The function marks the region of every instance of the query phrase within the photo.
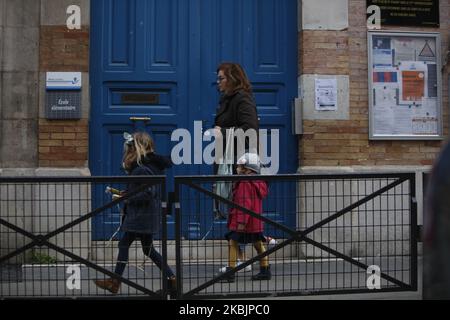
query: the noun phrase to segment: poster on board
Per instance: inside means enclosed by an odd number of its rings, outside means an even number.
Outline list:
[[[369,105],[370,139],[378,140],[387,139],[442,139],[442,118],[440,84],[440,65],[439,56],[440,39],[438,33],[375,32],[369,31],[368,35],[369,57]]]

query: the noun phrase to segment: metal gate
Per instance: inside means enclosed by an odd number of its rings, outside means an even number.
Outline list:
[[[113,272],[116,257],[117,245],[113,240],[120,238],[121,234],[118,230],[110,241],[91,241],[91,219],[101,214],[106,220],[118,216],[122,203],[149,187],[157,188],[160,194],[165,194],[165,176],[144,177],[66,177],[0,178],[0,299],[23,298],[83,298],[102,297],[112,298],[111,294],[96,287],[92,280],[111,278],[119,280],[122,284],[118,298],[141,298],[164,299],[167,294],[167,283],[157,270],[140,254],[140,246],[133,246],[130,250],[130,261],[122,277]],[[111,194],[105,191],[109,186],[123,191],[130,182],[138,186],[120,198],[113,201]],[[162,228],[159,245],[164,261],[166,261],[166,229]],[[163,200],[162,205],[163,214],[162,223],[166,224],[166,204]],[[91,208],[93,196],[101,200],[97,208]]]
[[[417,291],[417,211],[414,173],[395,174],[313,175],[243,176],[188,176],[175,178],[175,191],[173,203],[162,202],[163,215],[162,226],[166,225],[169,208],[174,207],[176,241],[167,242],[167,229],[163,228],[154,245],[171,267],[177,272],[177,299],[233,297],[252,297],[400,291]],[[142,254],[140,243],[131,247],[129,264],[122,277],[113,272],[117,254],[117,240],[122,235],[118,233],[109,241],[92,241],[90,219],[101,213],[106,216],[119,214],[121,203],[137,192],[151,185],[158,185],[164,195],[166,176],[149,177],[23,178],[0,178],[0,299],[23,298],[116,298],[167,299],[166,276]],[[228,246],[222,235],[226,232],[226,221],[213,216],[212,203],[214,199],[264,221],[265,227],[264,234],[273,238],[266,245],[268,251],[258,256],[249,245],[242,248],[246,256],[236,268],[224,273],[218,272],[227,264]],[[263,202],[263,213],[259,215],[211,192],[213,183],[220,181],[256,180],[265,180],[269,186],[269,196]],[[122,285],[118,294],[113,295],[96,287],[92,280],[112,277],[121,281]],[[259,259],[268,256],[272,274],[271,280],[253,281],[251,276],[259,272]],[[123,190],[129,182],[139,183],[141,187],[112,202],[111,195],[103,192],[108,186]],[[295,216],[296,228],[287,227],[280,216]],[[231,283],[219,282],[233,272],[236,280]],[[96,208],[91,208],[93,196],[104,201]],[[275,201],[279,204],[276,208],[266,205]]]
[[[351,175],[299,175],[210,177],[176,177],[177,274],[180,298],[250,297],[350,293],[401,291],[417,291],[417,209],[415,197],[415,174],[356,174]],[[259,256],[246,247],[247,259],[234,269],[225,273],[218,272],[227,262],[227,241],[216,241],[213,233],[226,233],[225,221],[221,229],[216,222],[210,207],[214,198],[265,222],[265,236],[279,234],[276,244],[267,243],[267,251]],[[274,193],[269,192],[268,198],[282,199],[283,205],[277,208],[275,213],[265,210],[259,215],[211,192],[212,186],[218,179],[222,181],[265,180]],[[273,279],[262,281],[251,281],[251,275],[258,272],[258,259],[268,255]],[[296,215],[297,228],[293,229],[270,218],[279,215]],[[220,282],[232,272],[237,276],[234,283]],[[205,220],[211,228],[200,230],[199,220]],[[182,207],[187,199],[196,205],[195,209]],[[186,240],[192,232],[199,232],[198,240]],[[252,273],[247,272],[251,265]],[[265,199],[262,207],[269,201]],[[190,218],[186,223],[181,220]],[[293,211],[284,211],[293,207]],[[186,224],[188,229],[181,229]]]

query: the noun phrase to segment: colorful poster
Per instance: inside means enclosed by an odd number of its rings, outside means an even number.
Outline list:
[[[422,71],[402,71],[402,94],[401,96],[403,101],[410,102],[421,102],[424,96],[425,86],[425,73]]]
[[[373,72],[373,82],[378,82],[385,83],[383,82],[392,83],[397,83],[398,81],[397,76],[397,72],[385,72],[382,71],[378,72]]]
[[[399,69],[400,79],[400,104],[410,105],[415,104],[420,104],[425,96],[426,83],[427,77],[427,66],[423,62],[413,61],[405,61],[400,64]]]

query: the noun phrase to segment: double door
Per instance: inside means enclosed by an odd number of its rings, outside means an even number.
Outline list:
[[[297,139],[292,133],[292,100],[297,94],[297,0],[91,0],[91,18],[90,75],[91,99],[89,167],[93,176],[123,175],[121,164],[123,149],[123,131],[146,130],[155,139],[157,153],[169,155],[178,141],[171,141],[173,130],[182,128],[191,133],[192,147],[201,143],[205,146],[210,143],[198,141],[202,137],[194,132],[212,127],[219,96],[216,86],[216,68],[222,61],[234,61],[243,65],[252,84],[257,105],[261,129],[269,129],[269,142],[271,130],[279,129],[279,173],[291,173],[297,170]],[[186,175],[212,174],[212,165],[196,164],[195,153],[192,149],[190,164],[175,165],[168,173],[168,190],[173,189],[173,175]],[[93,239],[104,239],[114,232],[119,222],[117,214],[95,217],[93,228]],[[295,224],[295,218],[280,217],[279,220],[293,220],[285,223]],[[274,201],[268,204],[275,211],[278,204]]]

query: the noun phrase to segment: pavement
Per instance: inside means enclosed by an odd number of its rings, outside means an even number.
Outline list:
[[[287,300],[422,300],[422,258],[418,258],[418,290],[413,292],[409,291],[401,292],[385,292],[374,290],[370,293],[330,294],[315,294],[330,290],[360,290],[367,289],[367,279],[370,275],[364,270],[338,259],[304,260],[281,261],[271,265],[273,275],[271,281],[252,281],[250,277],[258,271],[259,263],[253,264],[253,272],[238,272],[234,283],[216,283],[202,290],[199,294],[199,298],[225,298],[240,295],[238,299]],[[123,284],[119,294],[114,296],[108,292],[96,288],[92,280],[105,277],[103,274],[83,266],[79,266],[79,282],[77,287],[74,269],[68,269],[69,265],[23,265],[19,269],[0,267],[0,298],[28,297],[33,298],[50,297],[81,298],[100,298],[104,297],[117,299],[130,298],[145,298],[142,292]],[[200,262],[183,265],[183,292],[188,292],[212,279],[217,273],[221,266],[217,261],[210,263]],[[409,257],[388,257],[371,261],[367,259],[359,259],[363,264],[370,265],[376,263],[380,265],[380,270],[407,284],[410,282]],[[159,271],[150,261],[143,267],[131,263],[125,272],[127,278],[153,291],[158,290],[161,286],[160,275]],[[381,279],[381,288],[396,288],[393,284],[385,279]],[[279,297],[274,295],[278,292],[293,294],[300,291],[305,295],[296,295]],[[108,270],[113,270],[113,264],[105,265]],[[258,298],[261,294],[268,294],[269,296]]]

